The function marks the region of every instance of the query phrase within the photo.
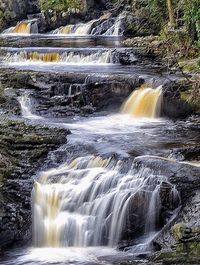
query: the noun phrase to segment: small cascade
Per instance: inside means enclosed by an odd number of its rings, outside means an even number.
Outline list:
[[[32,102],[30,97],[30,93],[29,91],[25,91],[23,95],[19,97],[18,98],[19,103],[20,103],[22,115],[24,118],[31,119],[41,119],[41,117],[33,114],[31,108],[32,110]]]
[[[68,93],[68,97],[71,97],[72,95],[72,85],[70,85],[69,88]]]
[[[88,23],[84,24],[80,24],[75,31],[75,33],[73,34],[78,35],[86,35],[90,34],[92,25],[96,20],[93,20]]]
[[[122,36],[123,34],[123,29],[122,24],[123,24],[122,22],[124,18],[124,16],[123,15],[119,15],[121,16],[117,17],[115,22],[114,25],[109,28],[103,35],[108,36]]]
[[[15,27],[12,27],[4,31],[2,34],[36,34],[38,33],[38,29],[37,20],[25,20],[27,21],[22,21],[18,23]]]
[[[149,203],[147,215],[147,221],[145,227],[145,232],[148,233],[154,231],[156,231],[156,225],[159,221],[159,215],[161,208],[160,188],[160,187],[158,184],[155,189],[152,191],[152,195],[150,200]]]
[[[64,27],[62,27],[53,31],[53,34],[58,34],[71,35],[73,31],[74,25],[68,25]]]
[[[14,28],[13,33],[17,33],[22,34],[20,33],[25,34],[30,34],[31,26],[31,24],[27,22],[23,23],[16,24],[18,25]]]
[[[124,104],[122,108],[122,113],[127,113],[132,115],[135,117],[143,117],[154,118],[159,117],[161,106],[162,86],[160,86],[155,89],[143,87],[134,91],[132,93]]]
[[[118,36],[122,36],[123,34],[123,21],[125,17],[123,14],[115,18],[111,18],[111,13],[106,13],[98,19],[95,19],[90,21],[86,23],[75,24],[71,24],[66,26],[61,27],[53,31],[54,32],[51,33],[61,35],[59,34],[68,35],[84,36],[89,35],[97,35]],[[110,26],[106,26],[107,23]]]
[[[32,193],[33,215],[33,224],[34,244],[38,247],[61,247],[72,246],[77,247],[100,246],[117,246],[120,240],[125,239],[130,232],[136,230],[147,236],[161,228],[157,218],[161,213],[161,202],[159,188],[162,182],[166,181],[164,177],[155,175],[148,169],[144,168],[136,169],[134,163],[129,165],[124,162],[115,160],[114,158],[104,159],[100,157],[88,156],[84,156],[76,159],[55,169],[42,173],[39,182],[36,182]],[[134,240],[134,234],[131,235]]]
[[[72,51],[60,53],[56,52],[49,52],[45,53],[41,52],[36,52],[22,51],[20,52],[8,53],[4,61],[9,63],[28,62],[37,62],[52,63],[56,63],[77,64],[105,64],[112,63],[112,55],[110,51],[102,51],[94,52],[89,54],[85,54],[80,52],[72,52]]]
[[[170,193],[171,197],[171,202],[174,206],[178,200],[179,202],[181,198],[180,199],[180,195],[175,186],[173,186],[173,188],[171,190],[171,195]]]
[[[81,35],[79,36],[89,35],[91,33],[92,25],[98,20],[92,20],[87,23],[83,23],[75,25],[69,25],[62,27],[59,28],[53,31],[53,34],[57,34],[72,35]]]
[[[87,55],[78,53],[80,54],[78,54],[73,52],[65,53],[64,53],[60,56],[60,60],[63,62],[69,63],[86,64],[104,64],[111,63],[111,53],[110,51],[106,51],[104,52],[98,52]]]
[[[41,53],[35,52],[31,52],[29,53],[24,53],[20,54],[25,58],[23,59],[33,61],[37,62],[35,61],[50,62],[58,62],[60,61],[60,57],[59,53],[54,52],[52,53]]]

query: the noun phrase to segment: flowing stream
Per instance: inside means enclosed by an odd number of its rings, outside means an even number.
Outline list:
[[[132,147],[136,152],[146,155],[151,154],[165,156],[166,150],[164,145],[171,142],[171,135],[163,137],[164,130],[171,128],[170,135],[174,130],[175,136],[184,139],[172,122],[160,119],[148,118],[139,119],[128,114],[118,114],[112,115],[95,117],[87,119],[79,119],[71,123],[63,122],[45,121],[49,124],[69,128],[73,132],[68,138],[68,143],[62,146],[56,151],[50,154],[47,170],[40,172],[35,182],[32,194],[33,226],[33,243],[34,247],[11,251],[2,264],[65,264],[111,264],[117,261],[129,261],[134,260],[140,264],[144,262],[136,258],[138,254],[150,253],[153,249],[152,242],[164,225],[160,222],[161,206],[160,190],[163,182],[168,182],[164,176],[144,167],[140,167],[130,158],[128,154]],[[31,112],[31,102],[25,93],[23,100],[19,97],[19,101],[27,103],[21,104],[23,117],[34,122],[40,122]],[[171,197],[173,213],[171,219],[175,217],[180,205],[180,199],[176,188],[169,183],[171,187]],[[117,247],[119,243],[127,240],[129,238],[132,242],[132,246],[125,251],[118,251]],[[23,110],[29,108],[29,115]]]
[[[164,130],[167,124],[168,129],[171,123],[164,120],[145,117],[142,108],[141,112],[132,117],[133,113],[103,116],[67,123],[63,122],[56,125],[71,128],[72,134],[68,140],[68,144],[63,146],[55,152],[50,160],[56,160],[57,152],[64,152],[62,158],[66,161],[48,170],[40,172],[34,186],[32,194],[33,222],[33,241],[34,247],[16,253],[18,257],[12,264],[19,264],[37,262],[41,264],[51,262],[58,262],[62,264],[69,262],[76,264],[98,263],[102,260],[107,263],[116,259],[129,260],[135,259],[135,255],[152,252],[152,241],[163,226],[160,222],[161,206],[160,190],[162,183],[168,181],[164,177],[144,167],[138,168],[134,161],[130,160],[127,152],[130,139],[136,138],[132,146],[143,148],[144,154],[148,154],[147,143],[139,134],[148,133],[150,138],[159,137],[160,129]],[[20,99],[23,117],[33,121],[37,118],[31,111],[31,101],[28,94],[24,93]],[[120,241],[126,240],[132,236],[133,246],[126,252],[119,252],[116,248]],[[173,202],[174,216],[180,204],[180,200],[176,188],[171,184],[171,198]],[[159,108],[159,94],[155,93],[152,107],[155,114]],[[141,222],[136,237],[131,233],[137,222]],[[99,155],[91,154],[90,147],[95,148]],[[141,103],[147,99],[141,95],[140,99]],[[157,155],[156,146],[152,145]],[[152,101],[152,94],[148,100]],[[55,123],[49,119],[48,123]],[[137,119],[143,115],[143,119]],[[85,154],[82,156],[76,152]],[[52,252],[47,256],[48,251]],[[136,96],[135,101],[139,101]],[[11,255],[15,258],[15,253]],[[143,93],[143,89],[139,92]]]
[[[81,36],[89,35],[93,35],[116,36],[121,36],[123,32],[122,21],[124,18],[124,16],[119,16],[115,18],[110,18],[110,13],[108,13],[104,15],[97,19],[92,20],[86,23],[68,24],[70,25],[63,26],[49,33],[57,36],[58,35]],[[11,27],[5,30],[2,34],[6,36],[15,36],[19,35],[23,36],[33,34],[38,34],[38,23],[37,19],[33,19],[29,20],[25,20],[17,23],[17,25],[13,27]],[[103,25],[106,24],[103,22],[107,22],[108,26]]]
[[[173,121],[159,118],[159,114],[162,100],[162,85],[156,88],[144,87],[133,92],[117,113],[113,114],[106,112],[86,118],[77,116],[73,118],[60,120],[43,118],[34,113],[34,103],[29,92],[22,90],[18,100],[21,107],[22,119],[33,124],[56,126],[70,129],[72,134],[68,136],[68,143],[62,146],[50,154],[43,168],[38,170],[32,193],[33,244],[20,249],[15,249],[7,253],[1,264],[7,265],[40,264],[113,264],[117,262],[135,260],[136,264],[144,264],[142,260],[138,260],[137,255],[151,253],[153,249],[153,240],[167,223],[177,215],[181,202],[177,189],[161,173],[139,165],[133,158],[153,155],[169,159],[172,144],[185,141],[189,144],[195,144],[194,138],[189,132],[186,136],[180,124],[178,128]],[[53,72],[57,70],[56,66],[62,62],[62,71],[73,72],[81,72],[77,64],[81,64],[84,69],[89,64],[88,72],[93,71],[100,75],[112,69],[112,73],[133,73],[133,68],[124,68],[120,65],[116,68],[112,68],[112,58],[110,50],[100,47],[96,47],[88,54],[84,48],[72,51],[55,51],[53,47],[43,48],[45,52],[32,46],[28,48],[11,47],[7,52],[3,60],[3,67],[22,69],[18,66],[26,64],[27,69],[37,71],[47,68]],[[96,19],[85,25],[63,27],[52,34],[90,34],[93,24],[97,23]],[[161,222],[162,206],[161,190],[163,183],[169,184],[170,218]],[[37,33],[35,21],[20,23],[15,27],[4,32],[4,34],[13,33]],[[120,16],[106,34],[119,35],[121,22]],[[68,96],[70,97],[72,93],[70,85]],[[101,65],[101,69],[93,66],[97,64]],[[172,140],[172,135],[176,135],[176,140]],[[68,64],[70,68],[63,68]],[[34,64],[33,69],[30,64]],[[139,73],[142,68],[138,68]]]

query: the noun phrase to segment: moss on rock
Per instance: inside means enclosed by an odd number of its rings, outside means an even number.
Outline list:
[[[186,224],[182,223],[177,223],[179,224],[175,224],[172,228],[173,235],[175,239],[176,244],[172,247],[175,248],[175,251],[165,252],[161,253],[155,260],[155,264],[162,262],[161,264],[184,264],[188,265],[195,264],[199,264],[200,262],[200,227],[196,226],[187,226]]]

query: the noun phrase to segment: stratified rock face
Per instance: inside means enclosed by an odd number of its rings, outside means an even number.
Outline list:
[[[162,109],[162,115],[165,116],[173,118],[184,118],[188,116],[194,112],[194,111],[191,105],[187,102],[182,100],[181,98],[181,94],[180,92],[185,89],[181,82],[172,82],[165,85],[164,86],[163,100]]]
[[[153,264],[191,264],[199,264],[200,260],[200,222],[199,218],[200,204],[200,182],[199,178],[200,172],[200,168],[196,166],[192,166],[185,163],[178,163],[172,160],[165,160],[153,157],[150,159],[143,157],[143,161],[137,157],[138,163],[142,163],[154,170],[159,167],[159,169],[164,175],[169,177],[171,183],[175,184],[179,191],[181,196],[182,206],[176,218],[164,228],[155,240],[155,245],[160,247],[162,249],[162,253],[153,261]],[[163,194],[165,199],[166,197],[165,192]]]
[[[33,185],[33,175],[46,158],[49,151],[55,148],[66,141],[66,136],[69,132],[68,130],[56,129],[26,125],[22,122],[13,121],[5,119],[5,121],[1,116],[0,131],[0,248],[15,242],[19,240],[30,239],[31,209],[30,200],[31,196],[31,192]]]
[[[2,94],[0,94],[0,102],[3,102],[4,113],[14,113],[18,114],[21,112],[19,102],[17,101],[17,97],[22,96],[28,89],[30,92],[30,97],[33,102],[33,113],[45,117],[63,117],[72,116],[76,114],[86,114],[94,112],[95,110],[99,111],[116,106],[118,109],[123,102],[134,89],[140,86],[140,84],[145,81],[137,75],[123,77],[115,75],[111,76],[107,75],[103,76],[93,75],[89,76],[86,74],[58,74],[50,73],[19,72],[15,75],[14,73],[10,79],[10,72],[2,74]],[[7,80],[11,80],[9,85]]]
[[[27,14],[36,13],[39,11],[38,2],[37,0],[0,0],[0,31],[12,25],[14,25],[20,20],[27,18]]]
[[[101,76],[93,74],[78,74],[74,73],[68,74],[62,73],[58,74],[50,73],[19,72],[7,71],[0,74],[2,82],[0,90],[0,99],[1,107],[5,113],[21,114],[20,105],[17,99],[21,96],[28,90],[30,98],[33,104],[33,114],[39,115],[45,117],[63,117],[72,116],[78,114],[88,114],[93,112],[115,107],[119,108],[124,101],[131,93],[135,89],[145,82],[149,84],[150,80],[136,73],[124,76],[118,75],[107,75]],[[181,99],[179,91],[177,92],[177,86],[181,87],[180,83],[170,82],[163,86],[163,98],[162,103],[161,116],[176,119],[184,118],[193,113],[192,107],[186,102]],[[133,52],[126,51],[126,49],[123,49],[119,52],[115,52],[114,60],[120,61],[123,64],[129,64],[134,62],[135,58]],[[200,152],[196,149],[196,153]]]

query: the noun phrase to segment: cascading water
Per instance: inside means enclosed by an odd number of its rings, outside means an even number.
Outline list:
[[[72,24],[65,26],[59,28],[53,31],[53,34],[56,34],[61,35],[59,34],[68,35],[82,36],[87,35],[93,35],[93,31],[95,28],[96,22],[102,23],[104,21],[110,18],[111,14],[109,13],[104,14],[104,15],[97,19],[92,20],[86,23]]]
[[[53,31],[53,34],[56,34],[61,35],[59,34],[68,35],[73,35],[78,36],[78,35],[82,36],[89,35],[97,35],[99,34],[107,36],[119,36],[123,35],[123,23],[124,15],[121,15],[116,18],[112,18],[112,22],[110,28],[104,28],[103,24],[105,21],[108,22],[110,18],[111,14],[107,13],[102,16],[98,19],[95,19],[90,21],[86,23],[76,24],[72,24],[62,27],[59,28]],[[101,28],[102,33],[98,33],[98,29]]]
[[[56,63],[77,64],[103,64],[112,63],[112,55],[110,51],[102,51],[94,52],[90,54],[84,54],[80,52],[74,52],[72,51],[60,53],[56,52],[45,52],[47,53],[39,52],[34,52],[20,51],[22,52],[8,53],[5,59],[5,62],[13,63],[22,62],[35,62]]]
[[[15,27],[11,27],[11,28],[5,30],[2,34],[36,34],[38,33],[38,29],[37,20],[29,20],[25,21],[22,21],[18,23]]]
[[[41,117],[34,114],[32,112],[31,107],[32,109],[32,104],[30,96],[30,92],[29,91],[25,91],[19,98],[18,96],[18,100],[20,104],[21,108],[22,115],[24,118],[31,119],[41,119]]]
[[[81,35],[81,36],[85,35],[89,35],[91,33],[92,25],[98,20],[92,20],[87,23],[83,24],[72,25],[68,25],[57,29],[53,31],[53,34],[57,34],[72,35]]]
[[[63,53],[61,56],[61,60],[62,62],[71,63],[87,64],[91,63],[98,64],[103,64],[112,63],[112,56],[110,51],[106,51],[104,52],[98,52],[88,55],[80,54],[76,54],[72,52],[68,53]]]
[[[154,118],[159,117],[161,106],[162,86],[160,86],[155,89],[143,87],[134,91],[129,97],[122,107],[122,111],[123,113],[127,113],[132,115],[135,117],[143,117]]]
[[[34,244],[38,247],[70,247],[109,246],[114,247],[122,240],[126,238],[131,230],[137,230],[141,233],[145,233],[147,237],[158,230],[161,210],[160,187],[165,178],[154,174],[149,170],[145,168],[136,169],[133,162],[129,166],[123,161],[116,161],[113,157],[105,160],[99,157],[89,156],[78,158],[69,163],[43,173],[40,178],[40,182],[35,182],[34,190],[32,194],[33,212],[33,224]]]
[[[109,28],[103,35],[108,36],[121,36],[123,35],[123,31],[122,22],[124,17],[125,16],[121,15],[120,16],[116,18],[114,25]]]
[[[123,23],[124,15],[120,15],[117,17],[110,20],[111,14],[107,13],[97,19],[92,20],[86,23],[72,24],[70,24],[56,29],[50,34],[59,35],[70,35],[75,36],[100,35],[115,36],[119,36],[123,35]],[[24,20],[18,23],[16,26],[7,29],[1,34],[38,34],[38,23],[37,19],[33,19],[31,20]],[[106,26],[104,29],[104,22],[109,23],[110,29]],[[99,29],[101,28],[101,29],[99,33]]]

